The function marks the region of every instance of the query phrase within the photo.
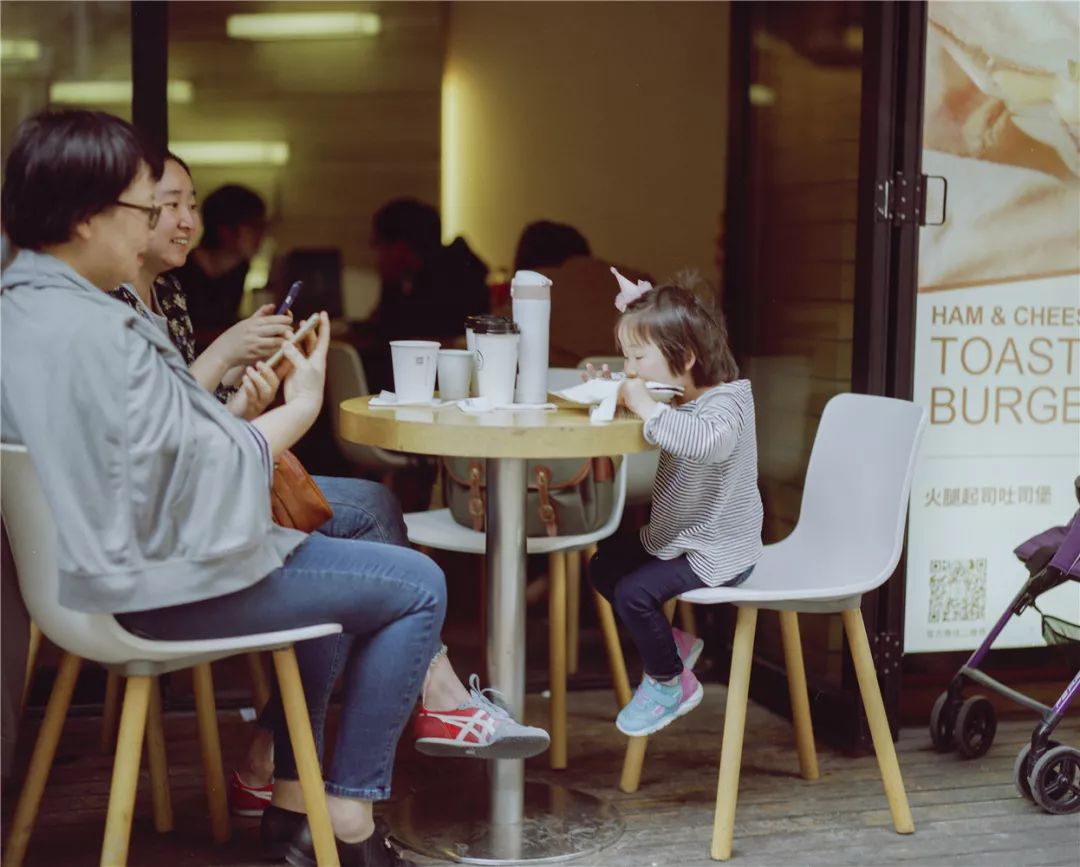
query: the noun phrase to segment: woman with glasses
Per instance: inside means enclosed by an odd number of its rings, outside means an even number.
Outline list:
[[[0,402],[2,440],[27,445],[58,528],[59,603],[75,610],[112,614],[131,631],[160,640],[212,639],[331,622],[341,623],[343,634],[296,646],[318,741],[332,684],[341,674],[344,691],[337,747],[325,774],[329,808],[342,865],[383,865],[401,862],[373,825],[372,801],[388,798],[394,749],[437,648],[445,610],[445,582],[433,561],[407,548],[305,534],[277,526],[270,519],[269,488],[273,456],[292,445],[312,424],[321,406],[330,326],[324,314],[310,357],[289,346],[284,404],[248,422],[234,416],[187,372],[186,361],[159,327],[106,295],[117,285],[134,282],[162,211],[153,194],[161,168],[127,123],[97,111],[42,112],[20,125],[5,167],[2,201],[5,231],[20,251],[0,280],[0,359],[6,375]],[[290,742],[283,731],[275,741],[275,803],[294,813],[303,806]],[[293,864],[314,864],[310,835],[302,819],[286,858]]]

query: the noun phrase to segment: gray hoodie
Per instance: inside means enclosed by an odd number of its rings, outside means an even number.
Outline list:
[[[227,594],[254,584],[276,568],[306,535],[274,525],[270,518],[269,485],[272,462],[265,438],[251,425],[234,417],[190,375],[182,357],[165,335],[53,256],[23,250],[3,273],[0,283],[0,431],[3,441],[26,444],[57,525],[61,605],[86,612],[117,613],[171,606]]]

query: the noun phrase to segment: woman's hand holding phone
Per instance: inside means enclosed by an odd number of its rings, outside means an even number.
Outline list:
[[[262,414],[272,402],[280,384],[280,380],[274,369],[264,362],[258,362],[256,366],[245,369],[237,391],[232,395],[227,404],[228,409],[239,418],[250,420]]]
[[[271,355],[282,342],[292,336],[292,315],[275,315],[273,305],[264,305],[250,317],[237,323],[224,332],[208,349],[217,353],[226,369],[250,365]]]
[[[286,405],[306,406],[313,409],[313,417],[317,414],[322,404],[326,371],[326,360],[330,339],[329,319],[324,311],[304,323],[291,340],[283,344],[281,348],[284,358],[283,367],[279,367],[276,371],[284,382],[284,397]],[[297,342],[306,342],[308,351],[306,356],[297,346]]]

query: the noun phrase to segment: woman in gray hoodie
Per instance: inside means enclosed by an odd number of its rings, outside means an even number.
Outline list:
[[[192,377],[182,356],[161,330],[105,293],[134,279],[162,207],[154,201],[154,179],[162,168],[128,124],[103,112],[42,112],[21,124],[6,165],[2,199],[5,232],[20,250],[0,282],[0,348],[5,383],[0,399],[0,431],[4,441],[26,444],[57,524],[61,604],[77,610],[115,614],[124,627],[153,638],[169,640],[216,638],[330,622],[341,623],[343,634],[296,647],[318,741],[331,688],[340,673],[343,681],[342,717],[334,759],[325,773],[329,807],[342,865],[381,865],[400,862],[374,827],[371,801],[388,798],[394,751],[436,649],[445,612],[445,582],[433,561],[407,548],[301,533],[273,524],[268,499],[273,457],[294,444],[313,422],[321,406],[329,328],[324,313],[311,355],[288,346],[283,405],[246,422],[231,413]],[[299,814],[303,805],[290,743],[284,732],[276,741],[275,806]],[[310,836],[298,814],[296,836],[287,857],[294,864],[314,864]],[[253,395],[277,381],[266,365],[245,371],[242,389]]]

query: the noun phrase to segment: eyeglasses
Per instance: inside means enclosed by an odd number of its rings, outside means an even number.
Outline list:
[[[114,203],[118,206],[124,207],[144,212],[148,216],[149,227],[151,230],[155,228],[159,220],[162,210],[162,205],[156,205],[148,206],[125,202],[119,200]]]

